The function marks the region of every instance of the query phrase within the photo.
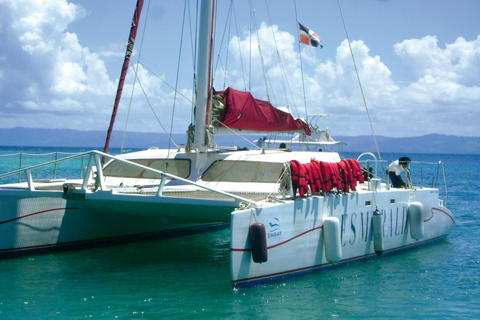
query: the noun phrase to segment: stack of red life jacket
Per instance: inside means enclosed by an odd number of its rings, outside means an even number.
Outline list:
[[[343,192],[356,191],[357,182],[364,183],[364,178],[362,174],[362,169],[358,161],[354,159],[345,159],[338,163],[320,162],[315,159],[311,159],[311,163],[303,164],[296,160],[290,161],[290,165],[292,180],[293,193],[295,197],[298,192],[301,197],[305,197],[309,188],[311,193],[324,192],[329,192],[335,189]]]

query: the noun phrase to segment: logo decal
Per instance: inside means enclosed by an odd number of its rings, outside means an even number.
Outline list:
[[[270,223],[269,221],[270,229],[268,233],[268,238],[276,237],[281,235],[282,233],[279,219],[278,218],[274,218]]]

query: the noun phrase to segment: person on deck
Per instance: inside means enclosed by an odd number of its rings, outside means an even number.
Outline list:
[[[407,157],[402,157],[397,160],[393,162],[388,166],[387,173],[391,181],[394,188],[400,188],[405,187],[407,186],[403,180],[401,176],[401,172],[403,172],[408,167],[411,160]],[[409,179],[409,173],[407,170],[407,182]]]

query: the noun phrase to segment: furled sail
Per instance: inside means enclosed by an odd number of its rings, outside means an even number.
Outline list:
[[[307,136],[311,134],[309,127],[302,119],[294,119],[291,114],[280,110],[272,106],[270,102],[256,99],[248,92],[241,91],[230,88],[225,89],[227,90],[217,93],[224,99],[224,109],[217,127],[226,127],[236,129],[257,131],[266,132],[293,132],[304,131]]]

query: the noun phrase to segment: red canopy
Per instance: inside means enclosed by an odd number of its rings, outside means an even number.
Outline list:
[[[269,102],[253,98],[252,93],[237,90],[229,88],[222,92],[217,93],[224,98],[225,108],[220,121],[221,121],[220,127],[227,127],[236,129],[260,131],[274,132],[287,131],[298,131],[303,130],[307,135],[311,134],[309,127],[305,122],[299,119],[294,119],[290,113],[284,112],[272,106]]]

